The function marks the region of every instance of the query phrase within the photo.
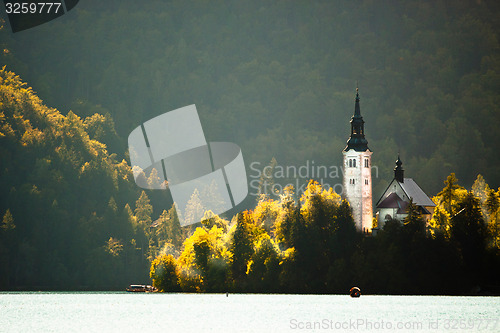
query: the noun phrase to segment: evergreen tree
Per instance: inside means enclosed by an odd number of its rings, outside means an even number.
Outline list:
[[[496,192],[492,189],[490,189],[485,203],[490,217],[489,230],[492,236],[494,246],[498,249],[500,249],[500,221],[499,217],[500,213],[500,189]]]
[[[470,278],[477,281],[477,277],[481,276],[484,260],[486,245],[486,241],[487,231],[484,219],[481,213],[479,199],[475,197],[472,192],[468,192],[465,198],[459,204],[459,210],[451,219],[451,240],[455,242],[461,253],[465,264],[470,274]]]
[[[140,196],[137,200],[136,203],[135,216],[137,220],[138,223],[146,229],[148,229],[151,224],[152,220],[151,216],[153,212],[153,208],[147,195],[143,190]]]
[[[198,190],[199,189],[195,189],[189,200],[186,205],[184,213],[185,222],[183,223],[186,225],[191,225],[200,222],[205,212],[205,207],[202,200],[200,198],[200,194]]]
[[[247,212],[238,213],[237,217],[236,226],[232,238],[230,249],[233,255],[231,265],[232,279],[235,281],[235,289],[244,288],[245,279],[248,262],[253,252],[253,244],[250,227],[250,214]]]
[[[143,256],[149,257],[151,253],[149,248],[151,237],[151,230],[153,208],[147,195],[143,190],[136,202],[135,219],[138,225],[137,235],[139,243]]]
[[[1,227],[5,233],[15,229],[16,227],[16,225],[14,223],[14,219],[10,211],[10,209],[7,209],[7,210],[3,217]]]
[[[274,242],[268,234],[263,234],[255,244],[255,250],[248,263],[247,270],[248,281],[250,290],[254,292],[278,292],[280,289],[280,283],[279,278],[281,270],[280,264],[281,260],[281,254]]]
[[[453,201],[456,200],[456,190],[460,188],[461,187],[457,184],[458,180],[455,175],[455,173],[451,173],[447,178],[445,182],[445,186],[442,191],[438,193],[438,196],[441,196],[441,200],[447,212],[447,213],[451,215],[453,213],[452,208]]]
[[[407,215],[404,220],[404,225],[406,230],[411,234],[421,236],[425,236],[426,230],[426,224],[422,217],[420,211],[419,213],[418,208],[413,202],[413,198],[408,205],[407,210]]]

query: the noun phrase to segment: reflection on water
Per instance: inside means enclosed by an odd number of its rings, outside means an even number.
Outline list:
[[[465,332],[500,332],[500,297],[402,296],[364,296],[354,299],[346,295],[266,295],[244,294],[209,294],[144,294],[88,292],[47,293],[33,292],[17,293],[0,293],[0,331],[5,332],[156,332],[284,332],[305,331],[309,332],[342,331]]]

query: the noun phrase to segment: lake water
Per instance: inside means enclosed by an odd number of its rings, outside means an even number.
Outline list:
[[[357,331],[448,332],[500,332],[500,297],[401,296],[378,296],[364,295],[357,299],[344,295],[276,295],[228,294],[184,294],[100,293],[83,292],[79,293],[35,292],[9,293],[0,293],[0,332],[197,332],[353,332]]]

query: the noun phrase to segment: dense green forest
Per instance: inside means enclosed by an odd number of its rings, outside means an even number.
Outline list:
[[[449,222],[465,199],[463,191],[435,216],[432,228],[442,231],[418,238],[416,248],[411,248],[406,226],[383,231],[380,236],[365,240],[350,229],[348,214],[339,199],[331,199],[333,214],[345,214],[340,224],[346,224],[347,249],[337,249],[331,243],[340,236],[333,229],[322,235],[313,227],[304,233],[334,252],[321,254],[330,265],[319,269],[315,282],[302,283],[311,277],[303,276],[287,289],[283,284],[266,286],[255,281],[287,281],[310,254],[316,256],[318,249],[305,254],[290,236],[275,234],[279,216],[286,205],[307,226],[317,223],[302,211],[310,202],[298,192],[282,203],[284,192],[264,199],[253,196],[223,217],[210,217],[204,225],[180,229],[168,191],[141,191],[133,182],[126,145],[128,134],[142,122],[170,110],[196,103],[208,141],[231,141],[241,146],[250,181],[257,176],[250,165],[303,166],[307,161],[326,166],[340,166],[353,110],[356,80],[359,84],[366,134],[378,172],[374,176],[373,191],[375,203],[392,178],[393,162],[400,151],[408,174],[431,196],[441,191],[445,177],[454,172],[464,188],[470,189],[479,173],[494,190],[500,186],[500,163],[498,131],[500,124],[500,57],[498,37],[500,4],[494,0],[460,1],[285,1],[110,1],[82,0],[71,12],[49,23],[13,35],[5,18],[0,34],[1,53],[0,148],[0,289],[31,288],[121,288],[130,283],[147,281],[152,259],[170,254],[168,266],[177,274],[200,269],[206,274],[223,274],[224,286],[200,283],[200,276],[179,283],[182,290],[207,290],[238,289],[234,283],[246,290],[320,291],[318,279],[331,283],[324,291],[338,291],[355,279],[374,292],[395,292],[414,285],[427,292],[437,292],[444,284],[420,285],[409,279],[405,285],[368,285],[371,273],[381,279],[390,274],[394,280],[412,271],[395,263],[413,251],[421,251],[425,257],[438,250],[450,258],[449,271],[431,273],[432,263],[421,274],[465,273],[472,272]],[[488,266],[495,262],[495,214],[485,206],[489,193],[484,185],[481,195],[476,192],[485,229],[478,246],[486,253],[479,280],[462,284],[469,287],[490,281]],[[208,270],[208,263],[193,263],[193,254],[202,238],[218,249],[211,266],[220,263],[220,270]],[[245,269],[233,267],[235,230],[254,235],[243,243]],[[256,214],[267,204],[277,213],[263,228]],[[310,177],[266,177],[268,182],[307,184]],[[262,271],[281,262],[265,279],[251,268]],[[342,173],[323,180],[330,184],[341,183]],[[457,281],[448,292],[463,292]],[[337,275],[344,267],[353,268],[346,276]],[[264,263],[257,261],[268,255],[273,257]]]
[[[110,1],[82,0],[76,8],[59,19],[31,30],[15,34],[4,28],[1,37],[10,53],[3,55],[3,62],[30,84],[45,102],[66,114],[70,110],[82,117],[110,113],[123,145],[107,148],[121,156],[128,134],[140,123],[164,112],[192,104],[197,105],[208,141],[232,141],[242,147],[247,165],[253,161],[268,163],[274,156],[280,165],[301,165],[310,159],[321,165],[341,165],[341,152],[349,134],[349,119],[352,114],[355,85],[359,81],[362,109],[370,148],[374,151],[373,164],[379,167],[379,178],[374,183],[374,196],[380,195],[392,177],[391,170],[398,151],[402,153],[406,168],[426,191],[436,193],[445,177],[452,171],[470,187],[479,172],[493,185],[500,186],[500,178],[497,130],[500,126],[498,17],[499,5],[497,1],[377,1],[158,1],[139,2],[130,0]]]
[[[56,110],[43,105],[38,97],[14,73],[1,69],[0,74],[0,141],[1,167],[0,182],[2,193],[1,208],[3,220],[0,235],[0,283],[3,288],[23,287],[28,288],[73,288],[79,286],[94,288],[127,283],[128,279],[144,278],[141,272],[147,268],[147,260],[142,254],[145,235],[129,203],[133,204],[137,198],[130,168],[126,161],[117,159],[116,154],[108,153],[106,145],[96,139],[116,136],[112,119],[98,114],[82,119],[71,111],[65,116]],[[138,203],[136,212],[142,210]]]

